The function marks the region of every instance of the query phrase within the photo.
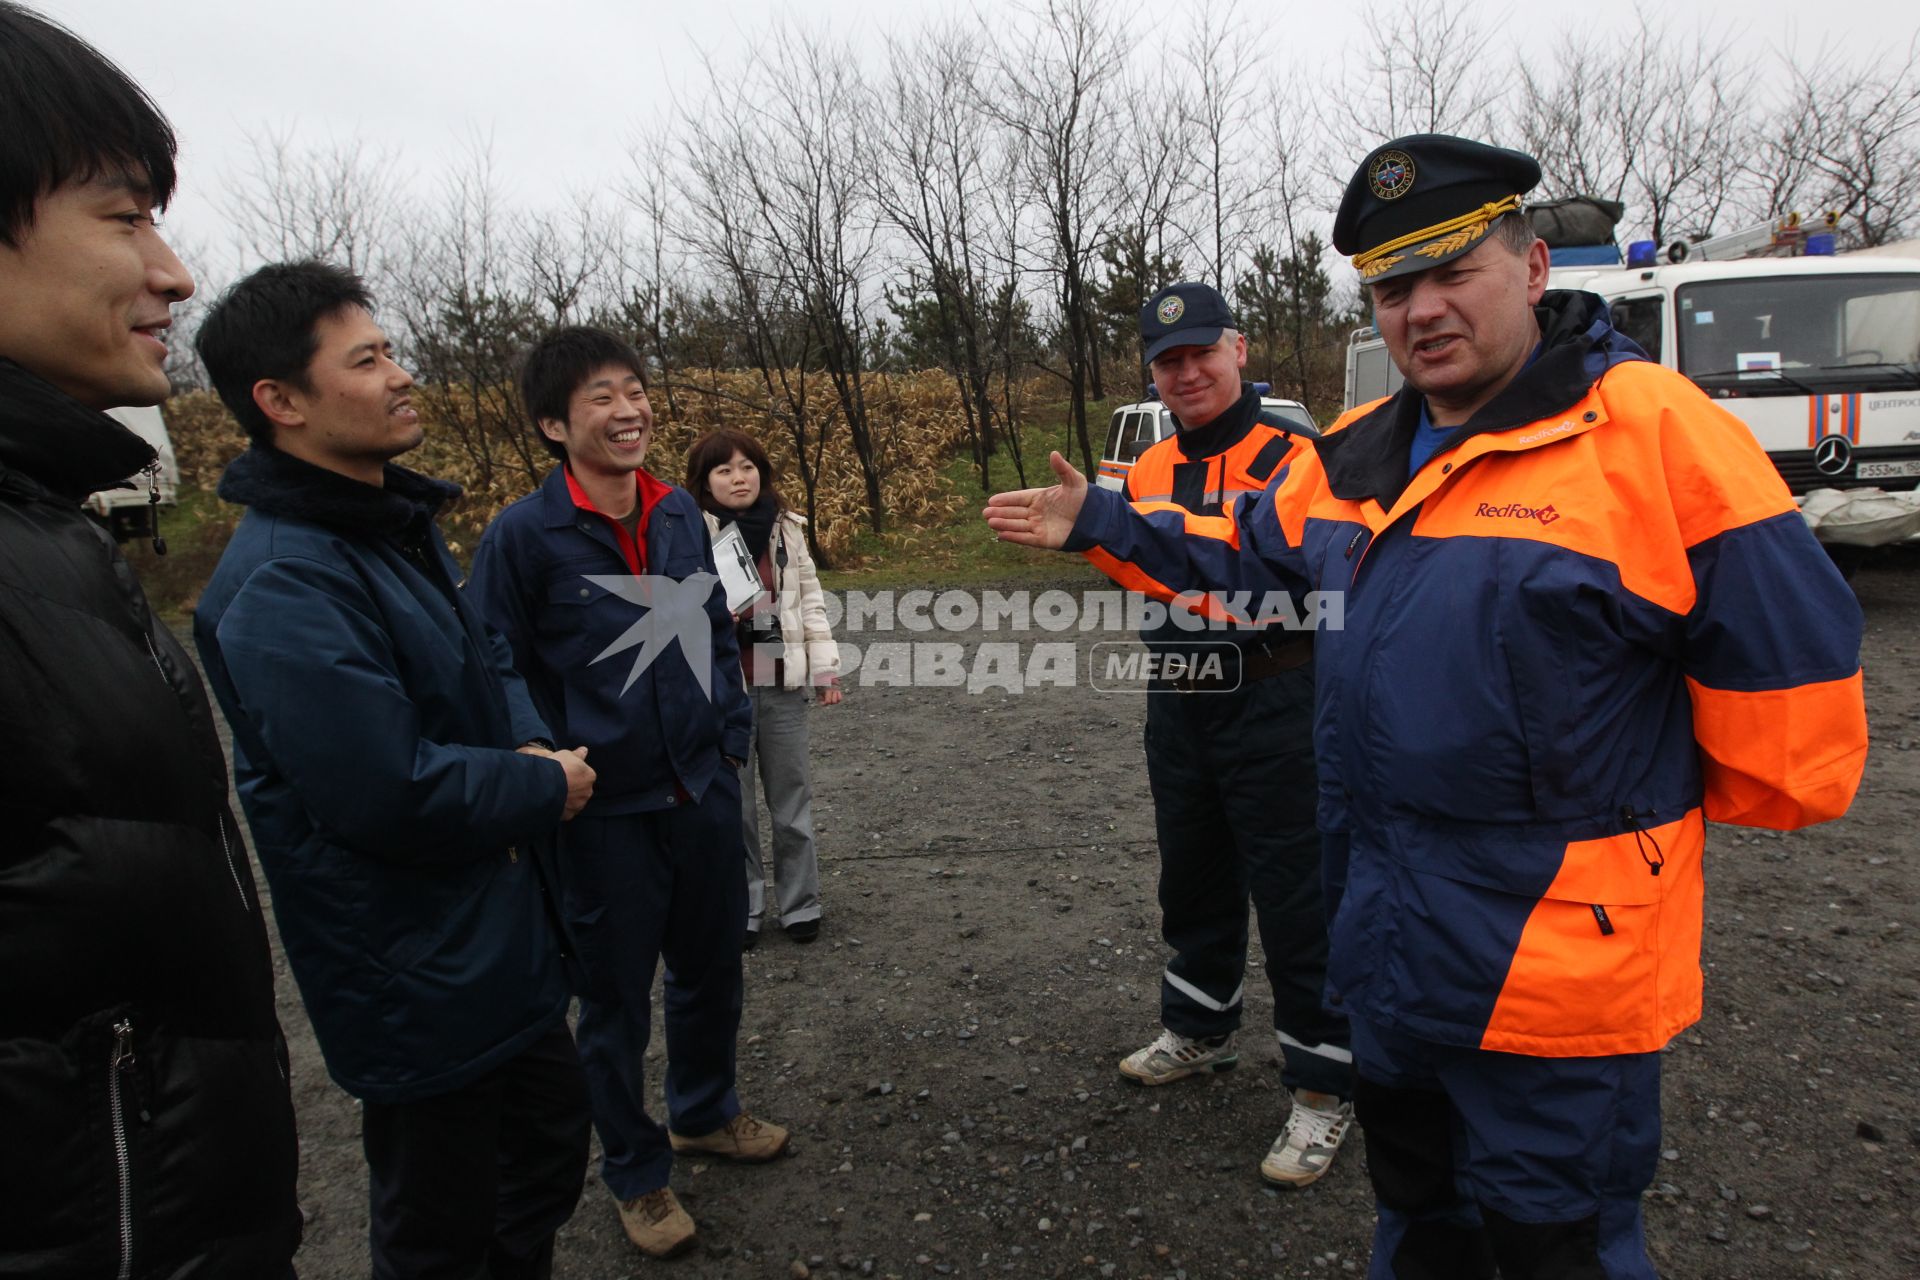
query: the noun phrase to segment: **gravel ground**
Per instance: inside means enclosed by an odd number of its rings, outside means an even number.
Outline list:
[[[1357,1140],[1321,1184],[1284,1195],[1263,1186],[1255,1170],[1286,1108],[1272,1038],[1243,1036],[1242,1070],[1152,1091],[1125,1084],[1114,1062],[1155,1033],[1161,946],[1141,745],[1143,698],[1090,690],[1083,658],[1078,686],[1020,693],[885,687],[852,676],[845,704],[811,713],[825,908],[821,940],[803,948],[775,934],[748,956],[739,1092],[751,1110],[794,1128],[793,1158],[756,1169],[683,1161],[673,1183],[701,1227],[703,1249],[675,1263],[648,1263],[625,1244],[610,1197],[594,1176],[560,1241],[557,1274],[570,1280],[673,1272],[684,1277],[924,1276],[1285,1277],[1364,1273],[1372,1204]],[[1666,1063],[1664,1164],[1646,1203],[1650,1251],[1664,1276],[1740,1279],[1805,1276],[1905,1280],[1920,1276],[1919,918],[1910,852],[1920,787],[1920,554],[1863,568],[1855,583],[1868,617],[1866,664],[1874,743],[1863,792],[1846,820],[1789,836],[1716,827],[1710,835],[1706,1018],[1672,1045]],[[307,1280],[367,1274],[365,1184],[355,1104],[328,1080],[293,983],[276,955],[302,1129],[302,1200],[312,1217],[297,1265]],[[1095,636],[975,631],[949,640],[1092,643]],[[1259,981],[1248,984],[1247,1026],[1270,1025]]]

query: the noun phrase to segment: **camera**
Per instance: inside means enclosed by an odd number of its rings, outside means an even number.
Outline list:
[[[783,634],[777,610],[770,608],[757,608],[751,613],[737,622],[737,638],[741,647],[783,645]]]

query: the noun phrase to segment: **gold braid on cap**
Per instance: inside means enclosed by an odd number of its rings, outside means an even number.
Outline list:
[[[1411,252],[1422,256],[1441,258],[1453,253],[1482,237],[1494,220],[1508,213],[1517,212],[1521,207],[1520,196],[1514,195],[1483,205],[1471,212],[1441,223],[1407,234],[1355,255],[1351,261],[1364,280],[1379,275],[1404,261],[1406,255],[1395,251],[1418,245]]]

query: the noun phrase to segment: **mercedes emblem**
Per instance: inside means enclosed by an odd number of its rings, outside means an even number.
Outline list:
[[[1820,438],[1813,450],[1813,459],[1816,470],[1825,476],[1838,476],[1846,472],[1851,465],[1853,449],[1849,440],[1843,435],[1834,434]]]

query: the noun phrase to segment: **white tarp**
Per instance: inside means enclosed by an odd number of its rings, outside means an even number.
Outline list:
[[[1892,493],[1876,488],[1841,490],[1824,488],[1810,491],[1802,502],[1801,513],[1820,541],[1866,547],[1885,545],[1920,534],[1920,489]]]

